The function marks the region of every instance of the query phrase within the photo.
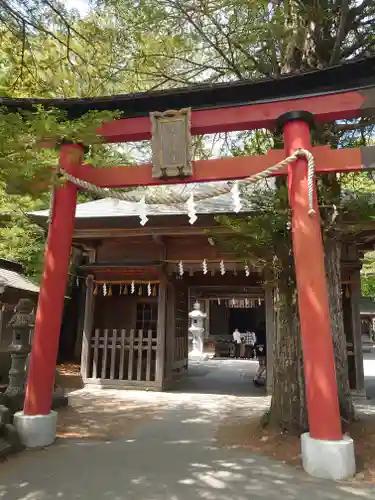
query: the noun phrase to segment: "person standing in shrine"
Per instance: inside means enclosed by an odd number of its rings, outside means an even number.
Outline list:
[[[234,350],[234,357],[239,359],[240,355],[241,339],[241,335],[237,327],[233,332],[233,336]]]
[[[254,347],[256,343],[257,339],[256,335],[254,332],[246,331],[244,336],[245,352],[245,358],[250,359],[254,358]]]

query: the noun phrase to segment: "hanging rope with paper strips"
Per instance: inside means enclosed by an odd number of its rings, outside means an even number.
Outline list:
[[[93,295],[102,295],[105,297],[120,296],[135,295],[139,297],[146,296],[150,297],[153,296],[157,296],[158,285],[160,284],[160,280],[94,280]]]
[[[300,158],[306,158],[308,165],[308,214],[312,217],[315,213],[314,207],[313,192],[315,173],[315,165],[313,155],[307,150],[303,149],[299,149],[287,158],[271,167],[241,181],[228,182],[221,185],[214,185],[202,192],[179,193],[173,190],[155,191],[149,190],[145,193],[141,190],[138,194],[135,190],[131,192],[109,188],[103,188],[87,181],[78,178],[63,169],[59,169],[62,177],[79,187],[94,193],[98,196],[109,197],[125,201],[135,202],[139,204],[138,210],[140,219],[142,225],[146,224],[148,220],[146,213],[147,205],[152,204],[176,205],[181,206],[185,204],[189,218],[190,224],[194,224],[197,219],[196,203],[227,194],[231,192],[234,210],[235,212],[239,212],[242,206],[241,195],[239,186],[245,186],[256,183],[276,173],[295,161]]]

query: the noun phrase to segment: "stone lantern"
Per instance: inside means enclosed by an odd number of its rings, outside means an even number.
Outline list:
[[[3,403],[13,413],[23,408],[26,389],[31,348],[30,341],[32,336],[35,320],[34,310],[35,306],[34,302],[29,299],[20,299],[15,308],[15,313],[8,324],[13,330],[12,342],[8,348],[11,359],[11,367],[9,373],[9,383],[6,390],[0,399],[0,405]],[[55,385],[52,400],[52,408],[57,408],[68,404],[68,400],[62,388],[58,387],[55,379]],[[56,369],[56,378],[59,375]]]
[[[11,358],[11,368],[9,372],[9,385],[5,392],[5,396],[12,397],[21,395],[23,396],[25,392],[26,382],[26,365],[28,356],[31,350],[31,346],[29,342],[30,336],[30,332],[34,326],[34,316],[33,312],[35,305],[30,299],[20,299],[15,308],[15,313],[9,323],[13,330],[13,335],[12,342],[8,348]]]
[[[189,317],[191,321],[191,326],[189,327],[189,331],[191,334],[193,339],[192,342],[193,348],[189,356],[189,357],[197,359],[204,359],[204,344],[203,340],[204,332],[204,321],[207,315],[201,311],[199,302],[198,301],[193,305],[193,310],[189,313]]]

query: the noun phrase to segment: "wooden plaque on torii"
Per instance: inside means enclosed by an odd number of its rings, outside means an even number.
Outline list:
[[[170,110],[163,112],[154,112],[150,113],[150,117],[152,125],[152,150],[153,162],[152,174],[154,178],[160,178],[165,179],[177,177],[188,177],[193,175],[191,157],[191,112],[190,108],[185,108],[180,110]]]

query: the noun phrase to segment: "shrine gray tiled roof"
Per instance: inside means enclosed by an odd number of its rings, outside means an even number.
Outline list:
[[[139,208],[138,203],[119,200],[112,198],[104,198],[102,199],[88,202],[77,205],[76,212],[76,219],[95,218],[122,217],[135,217],[139,216]],[[209,214],[232,213],[234,212],[231,193],[229,193],[202,201],[196,202],[196,214]],[[160,187],[149,187],[146,191],[172,191],[189,196],[191,192],[198,193],[205,192],[216,185],[222,185],[226,182],[209,182],[211,183],[193,184],[179,184]],[[147,215],[152,216],[181,215],[187,215],[187,208],[183,205],[147,204]],[[35,219],[43,219],[48,217],[49,210],[35,211],[28,215]],[[241,211],[243,213],[251,211],[251,206],[245,204],[245,200],[242,200],[243,204]],[[267,182],[272,184],[273,180],[269,178]],[[259,184],[253,189],[259,189]]]
[[[18,272],[2,268],[0,268],[0,279],[4,281],[4,286],[35,293],[39,293],[39,287],[33,283],[24,276]]]

